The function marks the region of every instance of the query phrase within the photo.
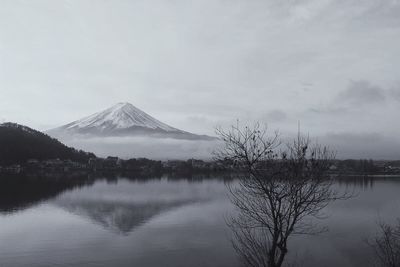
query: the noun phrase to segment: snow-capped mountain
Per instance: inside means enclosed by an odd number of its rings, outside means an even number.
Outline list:
[[[47,131],[48,134],[56,137],[72,135],[76,135],[93,136],[97,137],[102,136],[136,136],[141,135],[157,137],[166,137],[170,138],[195,140],[198,139],[206,140],[215,138],[204,135],[198,135],[177,129],[161,122],[129,103],[119,103],[105,110],[57,128]]]

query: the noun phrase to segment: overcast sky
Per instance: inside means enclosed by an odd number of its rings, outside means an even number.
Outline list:
[[[297,122],[301,121],[302,129],[319,138],[341,146],[345,143],[351,145],[353,153],[380,158],[400,158],[400,0],[312,0],[306,1],[284,0],[95,0],[1,0],[0,9],[0,120],[17,122],[42,130],[61,125],[106,108],[118,102],[129,102],[162,121],[178,128],[198,133],[213,133],[215,125],[226,125],[238,118],[242,120],[262,120],[284,132],[297,131]]]

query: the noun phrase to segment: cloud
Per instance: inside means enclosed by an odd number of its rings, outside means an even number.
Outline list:
[[[397,83],[399,84],[395,84],[397,85],[391,89],[390,89],[389,93],[390,91],[390,97],[391,97],[395,100],[400,101],[400,83]]]
[[[336,98],[336,101],[340,103],[345,103],[358,105],[375,104],[380,104],[385,102],[386,98],[386,92],[384,89],[365,80],[361,80],[357,81],[351,81],[347,89],[339,93]]]
[[[276,109],[268,112],[265,116],[266,121],[269,122],[281,122],[286,120],[287,118],[287,113],[281,110]]]
[[[328,104],[320,104],[317,106],[306,109],[306,113],[311,114],[333,116],[341,116],[352,113],[354,110],[359,111],[365,109],[365,111],[369,110],[373,106],[385,104],[391,97],[398,97],[400,100],[400,91],[393,90],[389,90],[374,84],[366,80],[359,80],[357,81],[350,81],[346,88],[346,89],[339,91]]]
[[[348,109],[343,107],[327,106],[329,107],[321,107],[311,108],[307,109],[308,114],[309,113],[321,115],[342,115],[348,112]]]
[[[319,142],[328,145],[332,150],[337,151],[337,156],[339,159],[350,158],[368,158],[393,160],[400,158],[400,142],[394,138],[388,136],[377,132],[364,132],[360,133],[352,132],[331,132],[318,137]]]

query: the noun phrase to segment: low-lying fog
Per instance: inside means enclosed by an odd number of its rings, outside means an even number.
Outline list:
[[[212,159],[212,151],[220,144],[219,141],[186,140],[178,139],[143,137],[97,137],[95,138],[74,138],[62,140],[66,145],[95,153],[98,157],[117,156],[124,159],[131,158],[144,157],[154,159],[187,159],[191,158],[202,159]]]
[[[65,144],[72,147],[95,153],[98,157],[117,156],[124,159],[143,157],[160,160],[171,159],[187,159],[194,158],[207,160],[213,157],[212,152],[223,144],[217,140],[190,140],[139,136],[131,137],[83,137],[79,136],[69,137],[63,136],[60,140]],[[400,143],[396,140],[377,134],[362,135],[352,134],[328,134],[317,136],[309,135],[312,141],[328,146],[330,150],[336,152],[336,159],[342,159],[355,158],[395,160],[399,158],[399,153]],[[297,136],[294,132],[287,134],[281,133],[280,138],[283,143],[290,142]],[[273,131],[268,134],[273,134]],[[309,134],[303,133],[307,136]]]

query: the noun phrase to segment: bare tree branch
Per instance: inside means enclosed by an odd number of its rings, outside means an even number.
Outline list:
[[[325,229],[319,228],[311,218],[322,218],[321,211],[331,202],[345,197],[332,189],[332,180],[328,177],[327,172],[335,155],[326,148],[318,144],[313,144],[308,137],[304,137],[299,134],[293,142],[282,147],[278,132],[269,134],[266,126],[262,127],[257,123],[250,127],[246,126],[242,127],[239,122],[228,131],[217,129],[217,134],[224,143],[224,147],[214,153],[216,159],[232,166],[242,174],[237,186],[229,186],[231,200],[238,211],[238,216],[232,217],[228,223],[234,234],[233,243],[235,249],[247,266],[259,266],[280,267],[283,263],[288,250],[287,245],[289,237],[294,234],[317,234]]]

